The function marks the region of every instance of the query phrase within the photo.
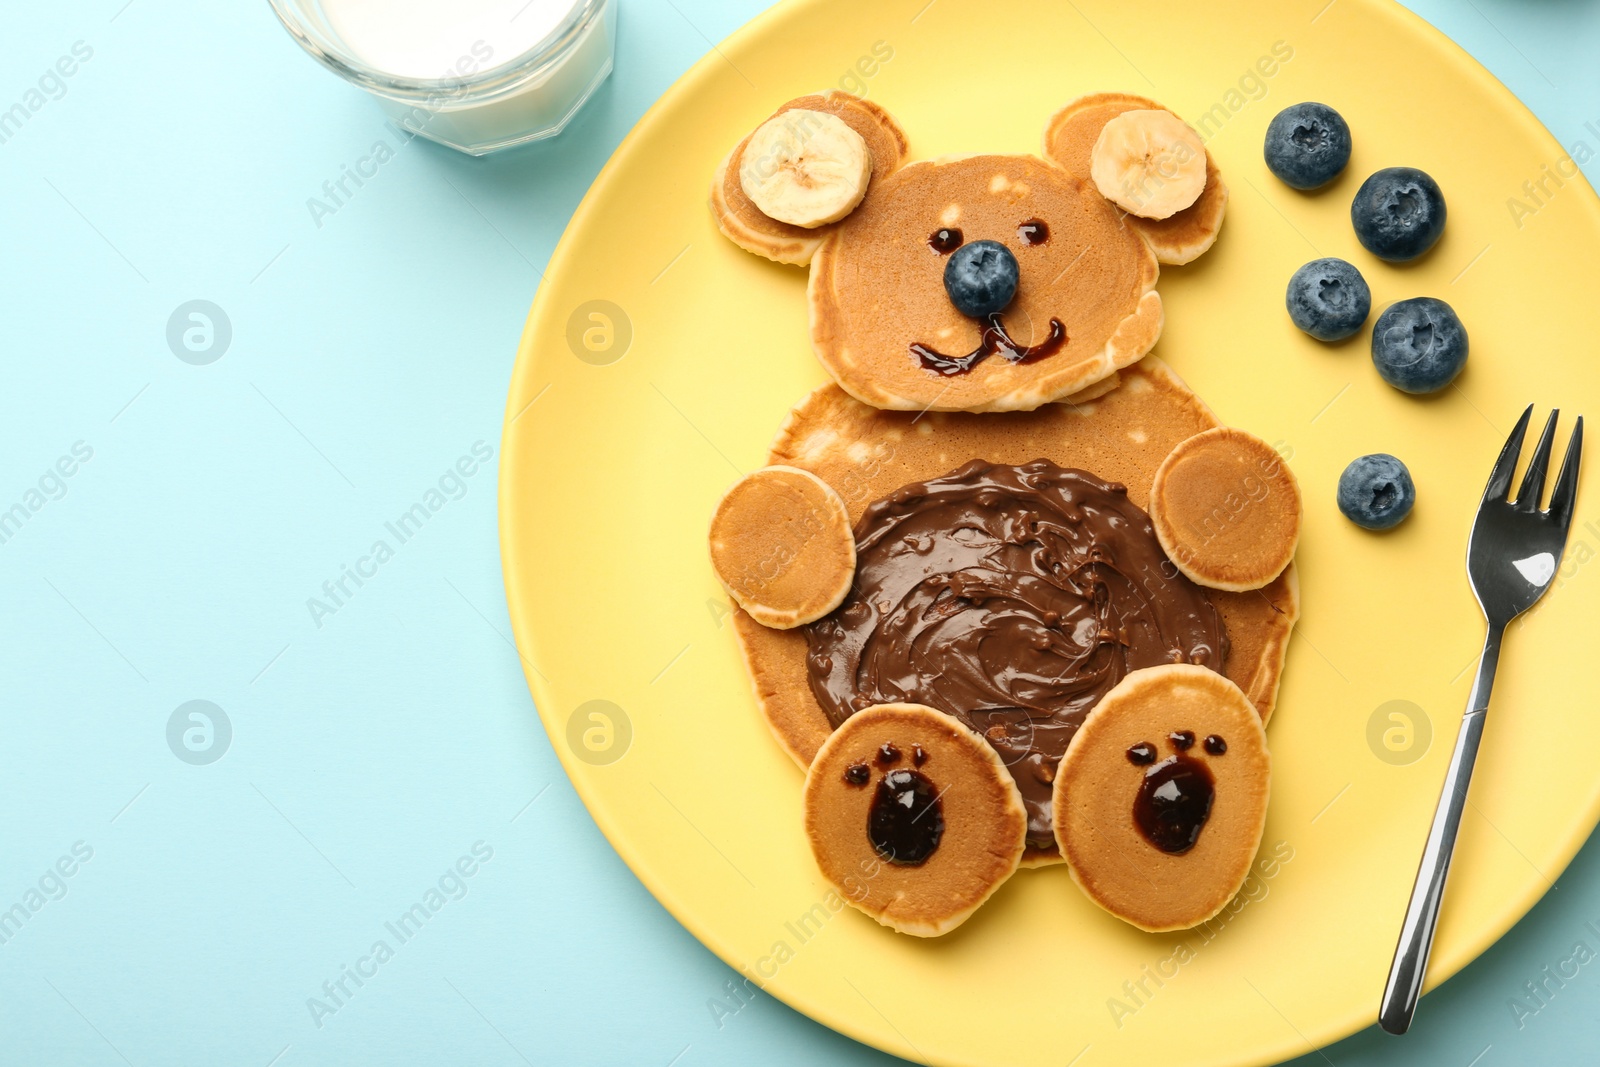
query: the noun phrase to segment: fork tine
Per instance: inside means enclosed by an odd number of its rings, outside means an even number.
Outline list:
[[[1519,511],[1532,512],[1539,509],[1552,449],[1553,440],[1560,409],[1553,409],[1542,432],[1526,469],[1516,497],[1516,506]]]
[[[1569,527],[1573,515],[1582,450],[1583,418],[1579,415],[1551,497],[1550,512],[1565,529]]]
[[[1507,497],[1533,408],[1531,403],[1521,416],[1506,442],[1493,469],[1483,497],[1485,503],[1492,501],[1504,501]]]

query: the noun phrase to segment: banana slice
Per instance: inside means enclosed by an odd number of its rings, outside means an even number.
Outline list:
[[[778,221],[809,229],[835,222],[849,214],[864,198],[872,171],[871,155],[862,136],[836,116],[817,111],[793,108],[767,121],[752,134],[744,148],[739,177],[743,190],[763,213]]]
[[[1194,204],[1205,188],[1207,168],[1205,149],[1197,134],[1176,116],[1166,110],[1130,110],[1105,124],[1093,148],[1090,163],[1091,176],[1100,193],[1130,214],[1152,219],[1164,219]]]

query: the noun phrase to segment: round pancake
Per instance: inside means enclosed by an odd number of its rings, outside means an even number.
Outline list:
[[[860,207],[835,227],[812,261],[809,290],[813,350],[830,374],[852,396],[876,407],[899,410],[980,411],[1030,410],[1084,388],[1142,357],[1156,343],[1162,324],[1156,256],[1091,184],[1031,155],[982,155],[910,163],[878,183]],[[1021,274],[1016,296],[1000,317],[1007,335],[1020,346],[1041,345],[1058,322],[1067,339],[1058,349],[1032,361],[1014,363],[997,353],[965,372],[946,376],[923,365],[912,346],[921,345],[950,357],[966,356],[982,345],[987,325],[958,312],[943,285],[948,256],[931,247],[930,237],[942,229],[959,229],[966,243],[984,239],[1001,242],[1016,256]],[[1019,232],[1029,222],[1044,222],[1049,236],[1033,244]]]
[[[745,136],[717,169],[710,190],[710,208],[721,232],[740,247],[777,262],[802,266],[808,264],[828,233],[840,223],[808,229],[780,222],[765,215],[744,191],[740,179],[740,169],[749,136]],[[872,159],[873,173],[866,196],[871,197],[873,186],[901,166],[907,154],[907,138],[889,114],[874,103],[839,90],[801,97],[785,103],[770,118],[798,108],[831,114],[842,120],[864,138]]]
[[[853,582],[856,559],[855,544],[844,503],[830,486],[809,472],[792,467],[772,466],[748,474],[728,490],[714,511],[709,538],[713,566],[721,583],[743,610],[763,625],[784,630],[819,619],[839,605]]]
[[[1203,667],[1174,664],[1130,672],[1091,712],[1069,748],[1055,780],[1055,833],[1073,878],[1094,903],[1134,926],[1153,932],[1187,929],[1216,916],[1235,896],[1249,874],[1265,826],[1271,767],[1264,730],[1251,702],[1232,682]]]
[[[1301,527],[1301,501],[1296,479],[1269,444],[1240,430],[1219,426],[1180,443],[1158,468],[1152,485],[1149,511],[1158,541],[1175,566],[1193,582],[1214,589],[1242,591],[1260,588],[1278,576],[1293,558]]]
[[[855,523],[869,504],[908,483],[940,476],[974,458],[1016,465],[1043,458],[1125,484],[1134,503],[1147,508],[1155,471],[1176,444],[1220,423],[1197,397],[1158,359],[1148,357],[1121,373],[1121,385],[1095,400],[1073,399],[1025,413],[994,414],[889,412],[857,402],[833,384],[818,388],[791,411],[770,452],[769,462],[810,470],[836,489]],[[778,740],[802,767],[808,766],[832,729],[808,686],[806,637],[800,630],[770,631],[739,610],[733,618],[758,703]],[[1249,696],[1264,721],[1271,715],[1292,625],[1298,614],[1298,589],[1293,564],[1263,589],[1246,593],[1212,592],[1210,596],[1226,626],[1231,650],[1224,671]],[[1055,852],[1035,851],[1025,857],[1024,864],[1057,859]]]
[[[1026,818],[1017,785],[992,748],[953,717],[918,704],[886,704],[859,711],[829,737],[809,769],[804,790],[805,829],[820,870],[843,899],[888,927],[915,936],[938,936],[958,926],[1017,870],[1024,848]],[[921,794],[914,797],[905,786],[913,781]],[[883,833],[875,816],[888,815]],[[897,811],[907,799],[918,806]]]
[[[1161,263],[1173,265],[1187,264],[1206,252],[1218,238],[1229,194],[1211,154],[1207,151],[1207,185],[1194,204],[1162,221],[1128,215],[1126,221],[1145,237]],[[1065,105],[1048,123],[1043,153],[1070,173],[1088,178],[1093,148],[1106,122],[1127,111],[1152,109],[1169,110],[1146,98],[1123,93],[1098,93],[1081,97]]]

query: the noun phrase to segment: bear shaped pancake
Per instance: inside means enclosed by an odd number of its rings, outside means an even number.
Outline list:
[[[1098,131],[1124,111],[1164,110],[1140,97],[1092,97],[1093,107],[1070,104],[1046,128],[1046,158],[1024,155],[975,155],[906,164],[906,138],[884,109],[844,93],[834,92],[792,100],[736,147],[717,172],[710,203],[720,230],[738,245],[775,261],[810,266],[809,301],[813,352],[841,388],[866,404],[892,410],[985,411],[1030,410],[1089,388],[1143,357],[1156,344],[1164,319],[1156,287],[1160,261],[1185,262],[1211,246],[1227,194],[1207,154],[1205,187],[1192,205],[1161,221],[1129,215],[1102,195],[1088,171]],[[870,177],[854,211],[809,228],[767,216],[747,192],[749,175],[793,164],[791,176],[803,182],[808,136],[834,150],[835,119],[855,133],[870,165]],[[770,143],[771,124],[786,114],[792,135],[782,159],[745,157],[754,137]],[[965,272],[989,303],[960,303],[952,276]],[[982,289],[998,278],[1001,291]]]

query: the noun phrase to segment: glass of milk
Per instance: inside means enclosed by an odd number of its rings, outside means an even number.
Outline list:
[[[268,0],[297,43],[325,66],[376,96],[385,112],[406,130],[476,156],[558,134],[610,73],[613,63],[616,13],[613,0]]]

